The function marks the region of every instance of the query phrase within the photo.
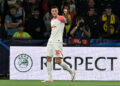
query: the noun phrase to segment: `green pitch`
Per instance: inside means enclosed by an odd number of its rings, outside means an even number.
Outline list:
[[[0,80],[0,86],[120,86],[120,82],[118,81],[108,81],[110,82],[106,81],[77,81],[73,82],[69,81],[55,81],[52,83],[44,82],[46,83],[44,83],[40,81],[16,81],[4,80]]]

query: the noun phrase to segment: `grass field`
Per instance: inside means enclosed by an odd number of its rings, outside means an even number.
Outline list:
[[[49,82],[44,83],[40,81],[16,81],[4,80],[0,80],[0,86],[120,86],[120,82],[118,81],[108,81],[110,82],[106,81],[77,81],[73,82],[67,81],[55,81],[52,83],[47,83]]]

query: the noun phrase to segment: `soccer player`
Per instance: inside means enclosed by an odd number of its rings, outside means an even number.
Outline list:
[[[69,68],[67,64],[62,61],[63,55],[62,51],[63,43],[63,33],[66,20],[65,17],[61,16],[58,15],[58,8],[55,6],[51,8],[51,12],[53,19],[52,17],[51,24],[51,30],[52,28],[51,33],[50,38],[49,38],[47,46],[47,64],[48,78],[49,82],[53,82],[52,75],[52,65],[51,60],[52,62],[52,58],[53,56],[56,60],[57,65],[58,64],[64,69],[70,73],[72,80],[72,82],[75,78],[75,71],[73,71]]]

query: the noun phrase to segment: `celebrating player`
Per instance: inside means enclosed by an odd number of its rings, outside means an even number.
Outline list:
[[[52,65],[51,60],[52,62],[52,58],[53,56],[56,60],[57,65],[58,64],[64,69],[70,73],[72,80],[72,82],[75,78],[75,71],[72,71],[67,65],[67,64],[62,61],[63,56],[62,52],[63,42],[63,33],[66,20],[63,16],[59,16],[58,13],[58,8],[55,6],[51,8],[51,12],[53,19],[52,17],[51,24],[51,30],[52,28],[51,33],[47,46],[47,64],[48,78],[49,82],[53,82],[52,75]]]

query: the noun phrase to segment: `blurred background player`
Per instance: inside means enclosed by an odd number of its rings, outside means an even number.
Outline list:
[[[60,65],[64,69],[69,72],[72,78],[72,82],[74,80],[75,76],[75,71],[72,71],[67,65],[67,64],[62,61],[63,56],[62,52],[63,42],[63,34],[65,23],[67,22],[63,16],[59,16],[58,13],[58,8],[55,6],[51,8],[51,13],[53,17],[51,21],[51,29],[52,29],[51,33],[47,46],[47,66],[48,76],[48,80],[49,82],[53,82],[52,75],[52,65],[51,60],[52,62],[52,58],[53,56],[56,60],[56,63]]]

